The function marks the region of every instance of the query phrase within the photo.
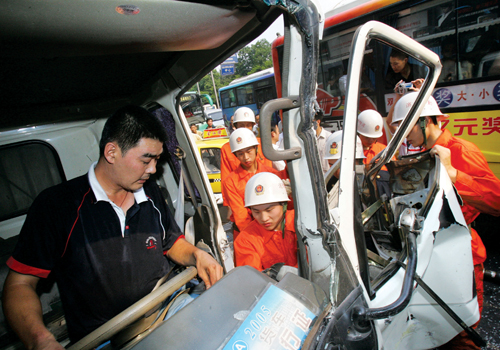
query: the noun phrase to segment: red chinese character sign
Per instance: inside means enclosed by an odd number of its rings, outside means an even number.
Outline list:
[[[227,130],[223,127],[219,128],[205,129],[203,132],[203,139],[215,139],[225,137],[227,137]]]

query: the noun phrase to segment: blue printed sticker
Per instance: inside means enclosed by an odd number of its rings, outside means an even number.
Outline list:
[[[268,290],[267,290],[223,349],[224,350],[299,350],[306,337],[315,315],[300,302],[291,295],[277,287],[271,284]]]

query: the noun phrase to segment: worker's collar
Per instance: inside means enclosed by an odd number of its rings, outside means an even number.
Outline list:
[[[95,175],[95,168],[98,162],[94,162],[90,167],[88,174],[88,179],[92,190],[96,198],[96,202],[101,201],[105,201],[114,204],[108,197],[106,193],[98,181]],[[133,192],[136,203],[144,202],[148,200],[143,187],[138,190]]]
[[[279,235],[281,238],[282,232],[283,231],[279,230],[270,231],[266,230],[263,226],[261,226],[262,230],[262,234],[264,243],[265,244],[269,243],[274,235]],[[281,228],[281,224],[277,226],[279,227],[277,228]]]
[[[242,179],[246,177],[249,173],[249,172],[242,167],[240,163],[235,172],[237,173],[240,179]],[[255,174],[260,172],[261,165],[256,159],[257,165],[257,170]]]

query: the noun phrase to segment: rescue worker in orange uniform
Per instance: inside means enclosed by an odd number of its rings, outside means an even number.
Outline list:
[[[236,157],[231,150],[229,142],[221,147],[221,182],[224,182],[225,178],[240,165],[239,161]],[[246,107],[241,107],[235,111],[233,124],[236,129],[242,128],[246,128],[252,131],[253,128],[256,123],[255,118],[254,112],[250,108]],[[267,166],[272,167],[272,162],[265,158],[263,154],[259,154],[257,161]],[[261,145],[260,138],[257,138],[260,147]]]
[[[484,156],[476,145],[468,141],[455,137],[446,129],[442,130],[439,125],[440,119],[448,117],[442,114],[434,98],[431,96],[423,110],[417,123],[406,138],[412,146],[423,146],[427,149],[431,149],[431,155],[437,155],[455,186],[463,201],[462,211],[466,222],[469,226],[477,217],[480,213],[484,213],[500,217],[500,180],[492,173]],[[470,228],[472,238],[471,242],[478,302],[481,314],[483,306],[483,263],[486,258],[486,250],[478,234],[474,229]],[[394,118],[392,123],[398,125],[405,117],[418,96],[418,92],[410,92],[402,97],[397,103],[394,110]],[[464,331],[439,349],[480,349],[472,341]]]
[[[361,112],[358,116],[358,123],[357,132],[363,146],[363,152],[365,156],[364,164],[369,164],[372,159],[387,146],[377,141],[379,137],[383,136],[383,118],[377,111],[369,109]],[[381,169],[387,170],[385,166]]]
[[[363,151],[365,158],[363,162],[365,165],[370,163],[374,157],[386,148],[386,146],[378,141],[379,138],[383,136],[383,132],[384,124],[382,116],[375,110],[368,109],[361,112],[358,116],[358,121],[357,132],[363,146]],[[387,194],[388,198],[391,198],[391,191],[389,183],[390,176],[386,166],[384,164],[377,175],[376,181],[377,183],[377,188],[380,195]]]
[[[253,219],[251,215],[250,210],[245,207],[244,202],[245,185],[251,177],[258,173],[267,172],[278,174],[276,170],[257,161],[259,154],[259,143],[253,132],[246,128],[241,128],[236,130],[231,134],[229,143],[232,152],[238,161],[239,165],[234,171],[230,173],[222,183],[222,192],[225,197],[224,201],[231,209],[232,213],[230,219],[235,225],[233,234],[235,239],[241,230],[245,228]]]
[[[287,204],[289,200],[285,186],[280,178],[275,174],[264,172],[251,177],[245,188],[245,207],[250,209],[255,219],[244,229],[234,241],[235,261],[237,266],[249,265],[260,271],[264,270],[277,263],[283,263],[288,266],[297,267],[297,239],[294,226],[294,210],[287,210]]]

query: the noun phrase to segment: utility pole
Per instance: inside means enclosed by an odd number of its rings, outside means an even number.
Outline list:
[[[210,71],[212,72],[210,72],[213,84],[215,99],[217,107],[217,108],[221,108],[219,106],[218,96],[216,87],[213,75],[213,70]]]
[[[201,95],[199,83],[198,81],[197,84],[198,95]]]

